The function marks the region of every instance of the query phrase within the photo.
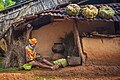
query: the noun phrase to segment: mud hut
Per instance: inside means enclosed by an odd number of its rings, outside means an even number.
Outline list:
[[[25,63],[25,52],[24,50],[27,43],[27,41],[30,37],[34,37],[37,38],[38,42],[36,49],[36,52],[40,53],[42,56],[47,57],[54,55],[51,49],[54,43],[58,42],[60,37],[65,37],[66,33],[75,32],[76,32],[74,29],[77,28],[77,39],[78,50],[81,51],[83,52],[78,54],[80,55],[80,56],[84,62],[85,65],[120,65],[120,58],[119,60],[120,54],[120,45],[119,30],[120,26],[119,25],[120,19],[118,18],[116,18],[117,15],[113,18],[109,20],[101,19],[102,18],[92,19],[86,19],[82,17],[73,17],[66,15],[65,16],[63,11],[63,13],[60,12],[62,8],[55,9],[57,10],[47,10],[39,13],[33,14],[35,15],[24,16],[22,20],[14,22],[11,26],[8,31],[4,32],[7,34],[5,37],[8,47],[8,51],[6,52],[6,56],[3,64],[5,68],[7,67],[11,67],[20,66]],[[110,4],[108,5],[112,5],[116,4],[116,6],[120,3],[113,3],[115,4]],[[98,33],[94,33],[95,30]],[[63,7],[63,5],[60,6]]]

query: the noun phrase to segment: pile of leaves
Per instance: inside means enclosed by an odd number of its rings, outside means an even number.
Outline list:
[[[66,10],[65,11],[68,15],[72,16],[76,16],[80,15],[85,17],[86,18],[96,18],[98,16],[104,18],[111,18],[115,15],[115,11],[113,10],[111,6],[106,6],[102,5],[99,7],[97,7],[93,5],[83,5],[79,6],[78,4],[68,4],[70,5],[66,6]]]
[[[115,14],[115,12],[111,7],[107,6],[102,6],[99,10],[99,16],[103,18],[110,18],[114,16]]]

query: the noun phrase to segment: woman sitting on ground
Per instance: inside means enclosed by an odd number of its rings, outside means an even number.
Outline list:
[[[29,39],[29,43],[26,47],[26,59],[27,63],[32,65],[33,66],[38,66],[38,67],[52,69],[53,70],[58,69],[59,66],[52,63],[45,59],[41,59],[42,60],[38,61],[35,59],[39,57],[40,58],[40,56],[36,56],[35,47],[37,43],[37,40],[34,38],[31,39]]]

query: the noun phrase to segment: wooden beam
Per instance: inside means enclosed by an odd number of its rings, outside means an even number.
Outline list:
[[[74,29],[74,33],[76,38],[76,44],[78,48],[79,55],[82,59],[82,65],[84,65],[85,61],[85,57],[83,51],[82,44],[82,40],[79,35],[78,26],[77,21],[78,20],[74,19],[75,23]]]

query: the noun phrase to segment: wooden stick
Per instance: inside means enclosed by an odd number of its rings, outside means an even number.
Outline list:
[[[120,37],[120,35],[116,35],[104,34],[92,34],[93,38],[95,35],[95,37],[99,37],[110,38]]]

